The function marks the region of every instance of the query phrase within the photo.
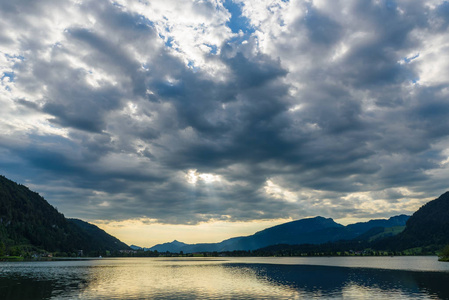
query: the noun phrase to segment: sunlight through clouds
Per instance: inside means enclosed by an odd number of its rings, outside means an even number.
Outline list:
[[[207,184],[221,181],[221,176],[208,173],[198,173],[196,169],[192,169],[187,172],[186,177],[187,182],[193,185],[195,185],[198,181],[202,181]]]
[[[292,192],[283,188],[280,186],[276,184],[271,180],[267,180],[264,189],[266,193],[267,194],[271,197],[288,202],[297,202],[297,196]]]

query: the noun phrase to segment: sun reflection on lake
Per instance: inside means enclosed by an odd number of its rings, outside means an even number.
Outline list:
[[[15,300],[22,299],[203,299],[312,299],[316,298],[337,299],[449,299],[449,271],[432,272],[351,267],[312,265],[320,260],[305,259],[223,258],[119,258],[110,259],[75,261],[1,263],[0,271],[0,292],[3,299]],[[396,265],[407,261],[397,260]],[[393,261],[386,258],[385,263]],[[307,264],[297,264],[301,261]]]

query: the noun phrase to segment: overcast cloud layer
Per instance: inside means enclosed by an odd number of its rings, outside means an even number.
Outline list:
[[[66,215],[91,220],[122,220],[142,218],[150,222],[189,224],[212,220],[244,221],[321,215],[334,218],[372,218],[412,212],[425,202],[445,192],[449,186],[449,2],[428,0],[378,1],[336,0],[332,1],[200,0],[193,1],[157,0],[114,1],[102,0],[0,0],[0,173],[38,191]]]

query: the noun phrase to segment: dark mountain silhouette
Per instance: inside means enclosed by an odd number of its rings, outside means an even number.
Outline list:
[[[173,253],[183,251],[179,249],[181,249],[186,246],[188,246],[188,244],[183,243],[176,240],[172,241],[174,242],[163,243],[165,244],[160,244],[156,246],[149,249],[149,250],[153,251],[164,252],[168,251]]]
[[[88,251],[106,251],[127,250],[130,248],[118,239],[110,235],[103,230],[92,224],[78,219],[67,219],[72,228],[74,232],[78,233],[80,240],[80,244],[85,246],[79,249],[85,249]]]
[[[303,219],[282,224],[262,230],[250,236],[230,238],[219,243],[199,244],[185,244],[177,241],[156,245],[149,249],[153,251],[156,250],[160,252],[178,252],[183,251],[184,253],[244,250],[254,250],[272,245],[285,244],[289,245],[304,244],[320,244],[342,240],[351,240],[376,228],[376,231],[371,233],[369,237],[379,234],[387,228],[399,226],[404,226],[409,217],[405,215],[401,215],[385,220],[372,220],[368,222],[358,223],[344,226],[335,222],[329,218],[319,217]]]
[[[388,248],[394,250],[403,250],[421,247],[425,247],[429,250],[437,250],[443,248],[443,246],[449,244],[449,192],[446,192],[438,198],[429,202],[423,206],[410,217],[406,224],[405,230],[393,238],[382,240],[376,246],[376,248]]]
[[[388,223],[392,227],[380,227],[375,225],[385,225],[384,221],[375,220],[365,223],[359,223],[346,226],[346,227],[358,232],[371,228],[354,239],[323,243],[318,245],[314,244],[282,245],[274,245],[256,250],[255,255],[302,255],[302,253],[329,253],[329,255],[352,250],[361,252],[366,251],[373,254],[379,251],[384,252],[395,253],[402,252],[406,254],[433,254],[438,253],[449,244],[449,192],[446,192],[438,198],[425,204],[409,218],[406,216],[401,216],[390,218]],[[403,225],[406,219],[406,226]]]
[[[116,239],[94,225],[88,223],[77,219],[67,219],[37,193],[30,190],[26,187],[9,180],[3,176],[0,176],[0,240],[3,245],[8,248],[14,246],[23,246],[28,245],[49,251],[76,252],[83,249],[85,254],[91,251],[97,251],[130,249],[127,245]]]
[[[342,227],[344,226],[336,223],[331,219],[327,219],[322,217],[315,217],[317,218],[304,219],[275,226],[258,232],[251,236],[231,238],[218,243],[185,244],[177,241],[156,245],[149,249],[153,251],[156,250],[160,252],[178,252],[183,251],[184,253],[201,252],[228,251],[239,250],[252,250],[285,241],[294,241],[294,243],[313,240],[318,240],[317,236],[328,235],[325,229],[329,229]]]

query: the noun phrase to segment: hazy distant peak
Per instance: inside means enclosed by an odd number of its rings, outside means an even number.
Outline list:
[[[170,244],[177,245],[186,245],[186,244],[177,240],[173,240]]]

